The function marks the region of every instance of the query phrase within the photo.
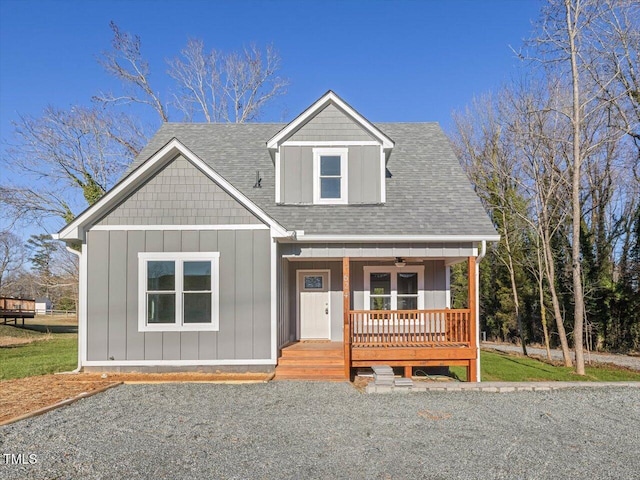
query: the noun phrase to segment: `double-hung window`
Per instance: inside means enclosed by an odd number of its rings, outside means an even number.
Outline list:
[[[218,330],[219,320],[219,252],[159,253],[142,252],[138,254],[139,278],[139,331],[185,331]]]
[[[313,193],[314,203],[321,204],[346,204],[348,201],[348,181],[347,177],[348,167],[348,148],[313,148],[313,174],[314,178]]]
[[[401,267],[386,266],[374,267],[364,267],[365,287],[365,308],[372,310],[411,310],[424,309],[424,266],[417,265]]]

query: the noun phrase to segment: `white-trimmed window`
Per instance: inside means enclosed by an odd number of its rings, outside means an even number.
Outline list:
[[[139,277],[138,316],[139,331],[186,331],[219,330],[219,252],[140,252],[138,256]]]
[[[348,167],[348,148],[313,148],[313,176],[314,180],[313,191],[314,203],[321,204],[346,204],[348,201],[348,181],[347,177]]]
[[[364,267],[365,309],[374,310],[424,310],[424,266],[417,265],[401,267],[389,266]]]

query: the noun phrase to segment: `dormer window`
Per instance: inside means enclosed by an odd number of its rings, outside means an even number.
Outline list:
[[[347,178],[348,148],[313,148],[313,174],[314,178],[313,193],[314,204],[344,204],[348,203],[348,183]]]

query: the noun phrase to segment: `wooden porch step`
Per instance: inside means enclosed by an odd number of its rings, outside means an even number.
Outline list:
[[[338,367],[310,366],[278,365],[276,368],[275,380],[325,380],[340,381],[345,380],[344,370],[343,366]]]
[[[330,380],[341,381],[345,379],[344,368],[344,351],[342,342],[320,342],[311,341],[309,342],[298,342],[284,347],[278,360],[275,379],[285,380]]]
[[[289,356],[285,357],[284,356],[279,358],[278,365],[301,366],[312,366],[316,365],[327,366],[334,366],[338,367],[344,365],[344,357],[333,357],[311,356],[293,357]]]
[[[281,358],[298,358],[311,357],[316,358],[320,357],[325,358],[344,358],[344,350],[342,342],[325,342],[323,343],[296,343],[283,348],[281,352]]]

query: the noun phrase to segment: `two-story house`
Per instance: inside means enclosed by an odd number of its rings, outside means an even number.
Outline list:
[[[349,378],[355,367],[385,364],[404,368],[408,375],[413,367],[465,365],[470,381],[479,379],[477,262],[484,254],[486,243],[499,238],[437,123],[371,123],[330,90],[289,124],[164,124],[145,147],[122,180],[93,205],[60,231],[56,238],[80,246],[79,365],[86,370],[137,371],[171,369],[276,371],[277,378]],[[460,262],[468,262],[468,308],[450,309],[450,266]]]

